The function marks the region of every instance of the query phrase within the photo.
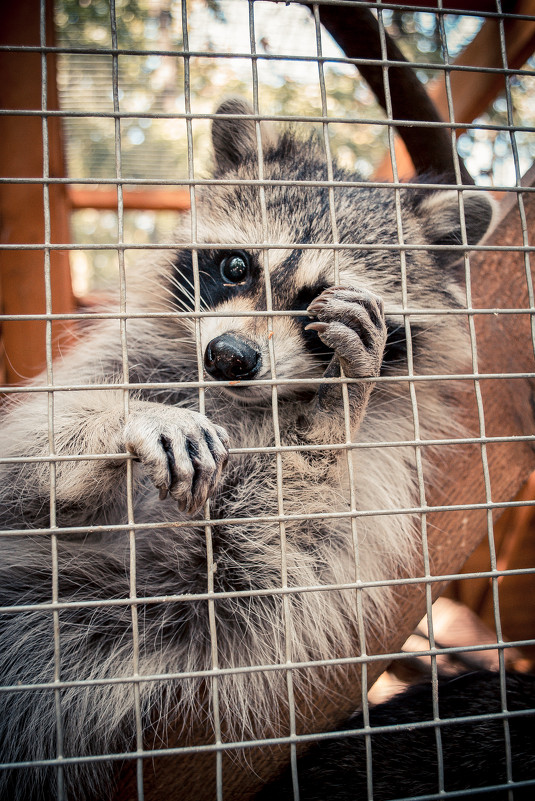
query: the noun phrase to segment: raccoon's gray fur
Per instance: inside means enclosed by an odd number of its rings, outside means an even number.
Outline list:
[[[286,247],[292,243],[325,245],[333,241],[328,187],[266,185],[264,230],[259,186],[221,185],[196,188],[197,243],[222,243],[225,247],[198,250],[202,309],[222,312],[199,325],[205,371],[215,382],[204,392],[206,417],[198,413],[198,389],[179,385],[199,379],[194,317],[138,317],[127,321],[129,380],[133,383],[167,382],[170,386],[132,390],[127,420],[122,389],[59,391],[54,393],[54,447],[57,455],[134,453],[134,524],[204,520],[203,501],[210,500],[215,592],[241,592],[214,602],[219,668],[287,663],[287,647],[294,662],[355,655],[358,647],[354,590],[328,590],[286,594],[290,626],[288,644],[282,587],[280,524],[269,517],[298,516],[285,522],[287,585],[291,588],[354,582],[356,574],[346,452],[339,449],[285,450],[280,454],[281,476],[274,453],[234,453],[226,465],[229,449],[275,446],[272,386],[253,384],[261,378],[300,379],[300,383],[277,385],[277,411],[282,445],[321,445],[346,442],[342,392],[336,383],[310,383],[310,379],[342,373],[348,378],[407,375],[399,252],[340,248],[338,286],[334,287],[333,250]],[[132,609],[127,605],[83,606],[86,601],[130,598],[129,530],[61,533],[61,527],[113,526],[128,523],[125,461],[96,460],[56,462],[58,600],[72,604],[59,610],[60,657],[56,664],[52,610],[31,607],[52,602],[51,538],[46,534],[1,537],[0,605],[25,607],[1,615],[0,680],[3,686],[44,684],[48,687],[0,693],[0,738],[3,762],[55,759],[57,753],[55,676],[65,683],[133,676]],[[193,596],[207,591],[205,527],[192,522],[191,526],[136,528],[136,589],[138,598],[159,597],[159,602],[137,604],[140,676],[212,669],[208,601]],[[59,697],[65,758],[128,751],[135,746],[134,691],[132,682],[63,686]],[[276,732],[288,704],[284,670],[221,676],[218,686],[222,726],[225,739]],[[357,510],[394,510],[417,505],[414,453],[410,447],[352,449]],[[351,438],[358,443],[411,440],[415,428],[407,381],[347,383]],[[419,539],[416,523],[409,515],[391,513],[357,518],[359,577],[365,581],[393,578],[409,566]],[[213,714],[209,680],[195,677],[138,684],[145,740],[163,744],[166,719],[185,728]],[[192,248],[178,246],[150,263],[128,285],[129,312],[191,311],[194,279]],[[351,186],[333,190],[339,243],[398,244],[394,190]],[[37,461],[1,466],[0,524],[6,530],[45,529],[50,525],[50,464]],[[53,370],[56,385],[119,384],[123,379],[119,321],[103,319]],[[457,192],[415,190],[400,190],[404,241],[425,246],[461,243]],[[462,298],[455,276],[460,253],[420,249],[406,252],[408,306],[457,308]],[[454,373],[465,368],[465,336],[454,315],[410,317],[415,373]],[[326,157],[319,141],[264,133],[263,177],[283,181],[327,181]],[[11,407],[2,423],[1,456],[47,456],[50,452],[46,393],[34,393]],[[239,119],[214,121],[215,176],[227,179],[258,178],[255,124]],[[421,437],[437,437],[453,433],[449,382],[417,383]],[[1,799],[54,798],[55,767],[1,771]],[[78,801],[112,792],[112,762],[64,766],[67,796]],[[485,196],[473,191],[463,193],[468,242],[477,243],[489,227],[493,208]],[[381,587],[363,595],[365,622],[378,630],[392,619],[393,591]],[[267,307],[262,252],[247,245],[264,242],[264,232],[278,248],[267,251],[273,310],[301,309],[301,316],[232,316]],[[300,698],[320,679],[314,670],[293,673]],[[247,114],[247,105],[234,100],[220,106],[220,113]],[[175,241],[191,243],[191,223],[185,216]],[[219,385],[216,381],[247,377],[254,386]],[[335,181],[359,179],[335,167]],[[184,593],[190,599],[163,601]],[[277,497],[282,477],[282,508]],[[323,519],[323,513],[347,513]]]

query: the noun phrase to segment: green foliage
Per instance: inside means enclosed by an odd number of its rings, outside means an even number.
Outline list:
[[[110,4],[108,0],[60,0],[56,5],[55,19],[57,35],[62,45],[68,46],[111,47]],[[118,46],[125,48],[143,47],[145,42],[145,25],[150,18],[147,5],[143,0],[116,0],[115,5],[117,25]]]

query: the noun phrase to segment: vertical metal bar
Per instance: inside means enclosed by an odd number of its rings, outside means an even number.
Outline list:
[[[191,115],[191,89],[187,0],[181,0],[183,45],[185,110],[187,115]],[[210,636],[212,669],[217,670],[219,666],[217,624],[215,601],[211,598],[207,601]],[[213,725],[216,747],[222,744],[218,676],[214,675],[211,679]],[[207,592],[214,593],[214,575],[216,567],[214,563],[212,529],[211,525],[205,525],[205,532],[207,569]],[[192,257],[194,289],[194,310],[198,313],[201,308],[199,267],[198,262],[198,251],[192,247]],[[188,178],[194,180],[194,160],[192,126],[191,116],[186,116],[188,164]],[[190,196],[191,242],[193,247],[197,243],[197,215],[195,186],[192,182],[190,186]],[[201,319],[195,316],[195,334],[197,367],[199,380],[203,380],[203,359],[200,328]],[[222,750],[216,750],[216,801],[223,801],[223,773]],[[205,394],[203,386],[198,388],[199,412],[205,414]],[[204,509],[204,518],[210,520],[210,503],[207,499]]]
[[[373,771],[371,734],[367,731],[370,727],[368,700],[368,666],[365,660],[361,664],[361,691],[363,720],[365,731],[366,768],[367,774],[367,796],[370,801],[373,797]],[[330,148],[328,122],[323,122],[323,135],[328,181],[332,183],[329,187],[329,208],[330,222],[333,244],[339,244],[339,238],[334,197],[332,156]],[[313,10],[315,23],[319,81],[322,107],[322,116],[326,119],[328,114],[326,90],[322,56],[321,28],[318,5],[314,3]],[[367,653],[366,631],[364,617],[362,593],[357,588],[355,598],[360,654],[364,658]],[[355,469],[351,450],[345,449],[346,456],[349,490],[349,499],[351,512],[357,512],[356,484]],[[347,383],[342,380],[341,385],[344,419],[345,445],[351,444],[352,439],[352,430],[350,416],[349,389]],[[355,571],[355,583],[360,581],[360,562],[357,518],[353,514],[350,518]],[[333,252],[333,269],[335,286],[339,284],[339,251],[335,248]],[[340,375],[343,379],[343,369],[340,365]]]
[[[110,20],[112,47],[112,85],[115,133],[115,171],[117,180],[118,224],[118,255],[120,306],[121,314],[126,314],[127,310],[126,277],[124,251],[124,217],[123,186],[120,182],[122,175],[121,132],[121,123],[119,97],[119,67],[117,50],[118,46],[115,0],[110,0]],[[136,570],[136,544],[135,529],[130,529],[129,534],[129,589],[132,602],[131,607],[132,629],[132,644],[133,652],[132,661],[133,677],[139,678],[139,633],[138,610],[135,600],[137,593]],[[139,754],[143,753],[143,733],[140,694],[140,684],[134,681],[133,688],[135,713],[136,749]],[[120,320],[120,331],[123,381],[127,383],[129,379],[129,364],[127,342],[127,318],[122,316]],[[132,459],[126,461],[126,483],[128,524],[135,524],[133,498],[133,480]],[[143,760],[140,756],[136,761],[136,777],[138,801],[144,801],[143,773]],[[125,420],[129,413],[129,391],[125,390],[123,396]]]
[[[474,376],[474,386],[478,416],[480,437],[485,437],[486,430],[483,403],[480,383],[477,378],[478,372],[477,341],[474,316],[469,313],[468,318],[472,355],[472,368]],[[503,644],[503,639],[499,606],[499,597],[498,578],[495,576],[491,578],[494,620],[498,644]],[[487,510],[487,528],[491,570],[496,571],[497,563],[492,510]],[[492,497],[486,444],[482,442],[480,446],[486,502],[491,503]],[[500,681],[501,707],[503,712],[507,711],[505,673],[505,656],[503,647],[498,649]],[[506,757],[506,781],[512,783],[512,772],[510,738],[508,719],[504,717],[503,722]],[[464,258],[466,285],[466,303],[467,311],[472,310],[471,273],[469,253],[465,251]],[[458,190],[458,196],[462,244],[467,245],[463,190]],[[454,112],[449,71],[445,71],[446,93],[450,120],[454,121]],[[439,24],[445,63],[448,63],[449,59],[443,15],[439,15]],[[455,141],[455,129],[451,131],[456,181],[461,184],[459,163]],[[513,801],[513,793],[508,791],[509,801]],[[500,0],[496,0],[498,12],[500,12]],[[503,19],[499,22],[503,32]],[[440,9],[442,6],[442,0],[438,0]],[[505,76],[507,86],[507,76]]]
[[[518,149],[514,124],[513,104],[511,94],[511,78],[510,74],[504,74],[507,112],[507,122],[511,128],[509,133],[515,171],[515,186],[520,189],[522,185]],[[516,195],[521,226],[523,246],[529,246],[529,239],[524,200],[522,192],[518,191]],[[529,306],[533,308],[535,301],[533,282],[530,261],[530,255],[529,251],[524,251],[524,263]],[[508,70],[508,62],[504,23],[504,17],[500,16],[498,21],[499,25],[500,51],[504,69]],[[535,353],[535,315],[530,315],[532,346]],[[502,11],[501,0],[496,0],[497,10],[501,15]]]
[[[259,114],[258,93],[258,71],[257,67],[254,10],[254,0],[249,0],[249,33],[253,87],[253,109],[255,114]],[[285,665],[290,666],[292,662],[292,629],[290,598],[288,594],[283,594],[282,601],[285,636]],[[290,738],[296,738],[296,712],[293,675],[290,668],[286,672]],[[286,524],[280,520],[279,529],[281,552],[281,589],[288,589],[287,553],[286,546]],[[269,261],[269,249],[265,247],[262,251],[262,260],[266,298],[266,311],[273,311]],[[284,515],[282,453],[278,450],[276,454],[276,478],[278,515]],[[272,386],[272,415],[275,447],[280,448],[281,443],[278,409],[278,389],[276,381]],[[266,321],[268,336],[268,347],[271,375],[272,379],[276,379],[275,337],[272,333],[274,329],[272,316],[267,316]],[[267,210],[264,185],[258,187],[261,212],[262,244],[269,244],[269,234],[267,224]],[[290,742],[290,756],[294,801],[299,801],[299,788],[297,766],[297,753],[295,743]],[[261,182],[264,178],[264,168],[261,129],[260,121],[255,121],[258,161],[258,177]]]
[[[40,0],[40,35],[42,80],[41,85],[42,134],[43,142],[43,198],[44,220],[44,261],[45,307],[47,316],[52,314],[51,260],[50,242],[51,236],[50,197],[48,180],[50,176],[50,160],[47,111],[48,101],[48,79],[46,47],[46,0]],[[59,610],[53,610],[54,663],[54,682],[59,684],[61,679],[60,625]],[[63,729],[61,703],[61,691],[59,687],[54,690],[56,721],[56,750],[58,760],[64,757]],[[52,584],[52,603],[57,603],[59,599],[58,535],[51,533]],[[47,381],[50,387],[54,384],[53,377],[52,324],[50,317],[46,322],[45,331],[46,365]],[[50,529],[57,529],[56,502],[56,463],[52,459],[49,464],[50,486]],[[54,390],[47,392],[48,428],[48,437],[49,455],[54,457],[55,451],[54,420]],[[65,801],[64,771],[62,765],[58,765],[56,770],[57,784],[57,801]]]
[[[396,186],[399,182],[395,149],[394,129],[390,124],[387,130],[394,185],[397,233],[399,246],[404,245],[404,236],[402,219],[400,190]],[[437,784],[439,793],[444,793],[444,765],[441,730],[440,725],[434,726],[437,758]],[[429,580],[431,576],[427,528],[427,515],[421,512],[420,517],[424,577]],[[426,507],[426,496],[421,445],[414,445],[420,506]],[[431,654],[431,663],[433,720],[438,724],[440,720],[438,690],[438,677],[436,656]],[[407,351],[407,371],[409,376],[414,376],[414,366],[412,336],[409,314],[404,313],[404,328]],[[421,441],[419,415],[415,383],[409,380],[409,390],[411,402],[415,441]],[[428,622],[428,635],[431,648],[435,647],[432,610],[432,583],[428,580],[425,585],[426,603],[426,611]],[[406,312],[408,304],[406,250],[400,249],[400,258],[402,309]],[[382,66],[387,118],[393,120],[388,65]],[[387,60],[387,48],[382,9],[378,7],[377,11],[382,59]]]
[[[493,613],[498,645],[503,643],[503,637],[499,604],[499,577],[492,577]],[[513,784],[511,741],[509,722],[505,714],[503,721],[505,753],[506,780],[509,785]],[[505,655],[502,647],[498,651],[500,679],[501,711],[507,713],[507,695],[505,665]],[[529,245],[526,214],[522,194],[517,191],[517,201],[522,231],[522,239],[523,245]],[[515,132],[513,128],[509,131],[515,169],[515,183],[516,187],[521,187],[521,177]],[[503,16],[499,16],[498,23],[500,42],[500,52],[503,68],[507,69],[508,65]],[[510,76],[504,75],[508,125],[514,126],[514,122],[510,84]],[[533,302],[533,283],[531,274],[529,252],[524,252],[524,260],[527,289],[530,306]],[[532,347],[535,348],[535,319],[532,314],[531,324]],[[497,566],[494,541],[492,541],[494,564],[491,564],[493,571]],[[495,0],[498,13],[502,13],[501,0]],[[513,801],[514,794],[512,788],[508,793],[508,801]]]

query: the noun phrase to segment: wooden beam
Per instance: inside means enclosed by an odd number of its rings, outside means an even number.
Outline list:
[[[496,12],[496,4],[495,0],[445,0],[439,3],[439,0],[426,0],[425,7],[438,9],[439,7],[445,11],[450,10],[465,11]],[[391,0],[391,4],[402,6],[403,10],[407,7],[422,7],[422,0]],[[505,13],[522,13],[517,10],[517,0],[503,0],[502,5],[502,11]]]
[[[535,564],[535,508],[531,505],[507,509],[497,522],[495,529],[497,564],[499,570],[508,570],[532,568]],[[515,575],[505,576],[499,578],[500,616],[503,637],[509,640],[535,640],[535,575],[532,571]],[[491,629],[495,629],[492,580],[483,575],[481,578],[455,582],[448,589],[448,595],[476,612],[483,624]],[[491,568],[491,561],[487,542],[482,542],[463,566],[463,573],[488,572]],[[514,499],[521,502],[535,500],[535,472]],[[523,658],[531,671],[535,670],[535,644],[519,648],[519,657]]]
[[[357,69],[369,85],[381,107],[385,110],[390,106],[391,118],[395,120],[421,121],[439,123],[440,117],[414,70],[391,37],[387,34],[385,42],[385,54],[389,61],[402,62],[388,69],[388,85],[391,104],[387,103],[383,68],[372,62],[383,59],[379,22],[369,9],[358,7],[321,5],[319,13],[321,22],[348,57],[363,59]],[[446,128],[404,125],[398,127],[398,132],[411,156],[418,173],[432,172],[446,176],[453,180],[455,173],[455,162],[450,134]],[[463,183],[472,184],[473,180],[459,157],[458,161]]]
[[[190,199],[189,190],[183,189],[129,189],[125,187],[123,191],[123,205],[125,210],[188,211],[190,207]],[[78,210],[85,208],[91,208],[101,210],[117,210],[118,205],[117,198],[117,192],[115,188],[98,189],[69,186],[67,190],[68,200],[72,209]]]
[[[455,65],[475,67],[473,71],[453,71],[449,72],[455,121],[468,124],[485,111],[505,86],[505,79],[502,73],[483,73],[477,68],[494,68],[503,69],[500,38],[500,22],[495,19],[487,19],[476,36],[454,61]],[[535,50],[535,21],[513,19],[515,17],[504,20],[504,31],[508,68],[520,69]],[[428,93],[442,120],[449,120],[449,116],[445,76],[445,72],[429,86]],[[397,169],[400,178],[409,178],[415,171],[412,160],[403,141],[397,136],[395,148]],[[391,155],[387,154],[375,172],[376,180],[391,180],[392,174]],[[515,13],[535,15],[535,0],[519,0],[515,7]],[[459,128],[455,132],[458,137],[464,130]]]
[[[2,251],[0,266],[0,277],[3,314],[45,313],[44,250],[22,250]],[[35,244],[44,242],[44,190],[40,184],[1,184],[0,189],[0,244]],[[0,118],[0,174],[9,178],[43,177],[42,119],[37,116],[4,116]],[[24,321],[20,322],[3,322],[1,330],[6,377],[11,384],[40,373],[46,363],[45,340],[45,321]],[[0,106],[5,109],[41,109],[41,57],[39,53],[0,51]],[[2,3],[0,10],[0,42],[4,45],[40,45],[40,0],[23,0],[17,3]],[[51,252],[52,311],[57,312],[72,312],[74,308],[68,252]],[[69,210],[64,186],[51,184],[50,191],[51,242],[69,242],[68,216]],[[52,178],[65,176],[61,141],[60,120],[49,117],[48,126],[50,154],[49,167]],[[55,57],[50,54],[47,58],[48,76],[48,105],[50,109],[58,109],[56,82]],[[60,338],[63,346],[69,341],[70,323],[53,323],[54,353],[58,352]],[[53,44],[53,5],[50,1],[47,5],[47,44]]]
[[[487,19],[476,36],[459,55],[454,63],[461,66],[474,66],[474,72],[452,71],[450,76],[456,122],[470,123],[487,109],[500,92],[505,89],[505,79],[503,73],[489,73],[477,71],[477,67],[503,69],[500,35],[500,22],[495,19]],[[510,16],[503,23],[508,69],[520,69],[535,50],[535,21],[516,19]],[[445,80],[442,78],[433,84],[430,94],[440,114],[445,120],[449,119]],[[517,14],[535,15],[535,0],[519,0],[515,10]]]

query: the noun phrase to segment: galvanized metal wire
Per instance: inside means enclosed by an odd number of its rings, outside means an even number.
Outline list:
[[[1,321],[43,320],[46,324],[46,372],[32,385],[2,387],[5,395],[47,394],[48,455],[32,457],[0,457],[0,464],[41,463],[50,469],[50,526],[32,529],[32,536],[49,538],[52,558],[52,581],[50,602],[32,602],[0,608],[2,615],[41,610],[53,614],[54,680],[31,684],[0,686],[0,693],[21,693],[37,689],[54,693],[56,717],[56,758],[0,765],[0,769],[54,766],[57,772],[57,800],[65,801],[64,767],[78,763],[135,760],[137,801],[145,796],[144,760],[176,754],[214,753],[216,761],[216,798],[224,801],[225,781],[223,755],[276,744],[288,746],[295,801],[299,801],[298,744],[340,737],[340,732],[298,733],[293,671],[329,666],[358,665],[361,669],[363,728],[341,733],[366,738],[367,798],[373,801],[373,736],[377,733],[405,729],[408,725],[371,727],[367,691],[368,666],[411,658],[411,652],[369,653],[364,635],[363,591],[374,587],[420,585],[425,588],[429,647],[417,653],[431,657],[433,719],[410,724],[410,728],[434,728],[437,760],[437,793],[419,796],[420,801],[457,797],[445,788],[442,730],[456,723],[503,720],[507,779],[503,785],[464,791],[475,796],[492,790],[520,788],[535,782],[514,782],[509,725],[520,713],[507,709],[505,654],[509,648],[535,645],[532,639],[508,641],[503,636],[499,604],[499,578],[535,574],[535,567],[498,569],[492,514],[497,510],[535,505],[535,501],[506,501],[494,499],[486,446],[507,443],[535,442],[535,434],[488,435],[481,389],[482,380],[535,379],[535,372],[479,372],[475,319],[482,315],[531,315],[531,348],[535,351],[535,302],[530,259],[535,244],[530,244],[524,200],[535,188],[522,186],[510,81],[518,74],[535,77],[532,67],[513,69],[507,63],[504,23],[508,17],[497,0],[495,12],[465,11],[423,6],[409,9],[436,14],[444,63],[418,62],[412,66],[444,75],[449,116],[443,123],[393,119],[389,75],[404,63],[387,59],[383,11],[400,9],[398,5],[340,0],[318,0],[312,5],[316,34],[316,52],[306,56],[257,53],[255,26],[255,0],[243,5],[248,15],[250,50],[239,54],[189,49],[188,4],[182,1],[182,50],[119,48],[115,2],[110,0],[110,47],[54,47],[46,44],[45,0],[40,0],[40,46],[1,46],[11,52],[39,53],[41,60],[42,82],[41,109],[0,109],[0,116],[37,116],[42,120],[43,176],[31,178],[0,177],[0,183],[43,185],[44,241],[1,244],[3,250],[44,252],[45,313],[2,315]],[[270,378],[241,382],[270,387],[274,445],[266,448],[232,448],[229,454],[267,453],[275,455],[277,514],[211,520],[209,500],[195,524],[205,530],[208,580],[205,593],[143,597],[136,588],[136,533],[141,530],[188,527],[192,522],[135,522],[131,454],[93,454],[66,456],[55,454],[54,401],[57,392],[122,390],[125,417],[128,413],[131,390],[197,388],[200,412],[205,410],[205,391],[213,383],[204,379],[200,329],[202,318],[226,315],[264,318],[269,329],[275,317],[303,315],[299,312],[273,310],[269,272],[271,250],[327,250],[332,255],[334,283],[338,283],[340,253],[345,250],[376,251],[400,255],[402,308],[391,311],[402,319],[407,348],[407,374],[358,380],[376,383],[407,383],[414,434],[412,439],[364,443],[352,442],[348,395],[351,378],[306,379],[307,386],[328,382],[341,384],[344,401],[345,441],[334,445],[282,446],[278,409],[280,386],[298,384],[300,380],[277,377],[273,341],[269,342]],[[170,249],[171,245],[150,245],[124,241],[124,189],[128,186],[188,186],[191,209],[191,241],[194,281],[194,309],[190,312],[131,312],[127,305],[125,251]],[[198,262],[199,251],[228,247],[228,243],[198,242],[196,188],[211,185],[253,186],[260,192],[261,241],[239,244],[260,252],[265,282],[266,309],[253,312],[216,312],[202,309]],[[259,166],[257,179],[206,179],[195,173],[192,121],[214,119],[215,115],[191,111],[191,60],[198,57],[249,60],[254,111],[244,117],[255,122]],[[369,181],[334,181],[329,127],[349,122],[386,127],[394,182],[373,182],[395,193],[397,244],[339,242],[333,188],[371,185]],[[420,185],[399,180],[393,129],[408,126],[450,130],[456,182],[421,186],[457,190],[462,239],[455,247],[418,245],[406,240],[401,213],[400,190]],[[386,119],[329,115],[324,68],[328,62],[358,66],[365,60],[323,55],[320,9],[324,4],[375,9],[381,37],[381,58],[365,62],[382,68],[386,107]],[[459,129],[508,132],[515,166],[515,185],[493,187],[516,197],[523,241],[518,245],[468,245],[464,216],[464,190],[487,191],[486,187],[462,185],[455,135]],[[98,679],[62,680],[60,610],[76,608],[96,609],[109,606],[130,608],[133,650],[131,675]],[[211,660],[210,669],[149,675],[139,674],[138,606],[160,603],[196,603],[207,602]],[[135,719],[135,746],[131,752],[68,757],[64,753],[61,696],[66,688],[102,686],[119,683],[131,686]],[[211,684],[214,741],[210,744],[149,749],[144,745],[139,687],[145,682],[168,682],[201,677]],[[129,597],[86,601],[61,602],[58,592],[58,535],[97,533],[129,537]],[[285,663],[226,668],[219,666],[216,602],[223,599],[260,597],[264,595],[281,596],[285,636]],[[124,525],[57,526],[56,471],[58,463],[94,460],[126,462],[127,521]],[[222,734],[219,694],[222,677],[261,671],[285,673],[289,727],[287,736],[226,742]],[[212,534],[220,526],[243,525],[248,522],[277,524],[280,538],[280,586],[270,590],[216,591]],[[344,590],[354,593],[354,612],[361,634],[358,655],[300,662],[293,658],[291,598],[305,592],[327,593]],[[197,381],[139,383],[131,381],[126,326],[128,320],[186,317],[194,319],[198,377]],[[354,580],[345,584],[289,586],[286,547],[286,525],[299,519],[349,519],[354,547]],[[54,379],[52,323],[58,320],[119,320],[122,374],[118,383],[59,384]],[[115,251],[117,256],[120,303],[117,312],[52,312],[51,253],[67,250]],[[289,451],[320,452],[327,449],[346,453],[349,482],[348,511],[299,515],[285,513],[282,456]],[[433,630],[432,602],[434,585],[471,578],[486,578],[491,581],[496,639],[492,644],[452,647],[438,647]],[[363,582],[360,573],[358,526],[363,519],[383,515],[418,515],[421,534],[423,570],[420,576]],[[117,187],[118,238],[115,244],[51,243],[50,186],[74,184]],[[124,177],[121,152],[121,120],[136,118],[185,120],[188,161],[187,176],[178,180]],[[459,718],[441,718],[437,656],[492,650],[498,655],[501,684],[501,711]],[[98,117],[113,120],[115,135],[115,176],[107,178],[51,176],[48,129],[50,119],[75,120]],[[427,537],[428,513],[479,510],[486,515],[490,570],[476,573],[432,574]],[[418,489],[415,505],[407,508],[358,510],[352,452],[370,448],[412,448]],[[177,113],[122,111],[120,102],[119,61],[125,55],[169,56],[183,61],[185,110]],[[264,120],[280,123],[303,122],[321,125],[327,181],[267,180],[264,175],[261,125]],[[80,53],[111,58],[112,92],[111,107],[102,111],[47,109],[47,56]],[[319,244],[269,241],[265,189],[290,185],[328,188],[331,238]],[[413,360],[411,321],[415,316],[464,316],[470,336],[472,371],[460,374],[417,374]],[[408,300],[406,253],[423,250],[456,250],[464,262],[466,297],[463,309],[415,308]],[[484,501],[429,505],[423,459],[426,447],[475,445],[480,449]],[[258,62],[287,59],[312,64],[317,71],[322,113],[305,117],[293,114],[260,114]],[[416,387],[423,381],[470,382],[478,412],[478,435],[427,439],[422,436]],[[529,304],[526,308],[473,308],[470,252],[522,253]],[[502,66],[478,68],[450,63],[444,20],[446,14],[476,16],[499,21]],[[451,86],[453,72],[476,72],[504,75],[507,124],[455,122]],[[0,532],[0,536],[16,539],[29,533],[23,528]],[[535,22],[535,15],[523,14],[515,18]],[[535,134],[535,124],[521,129]]]

